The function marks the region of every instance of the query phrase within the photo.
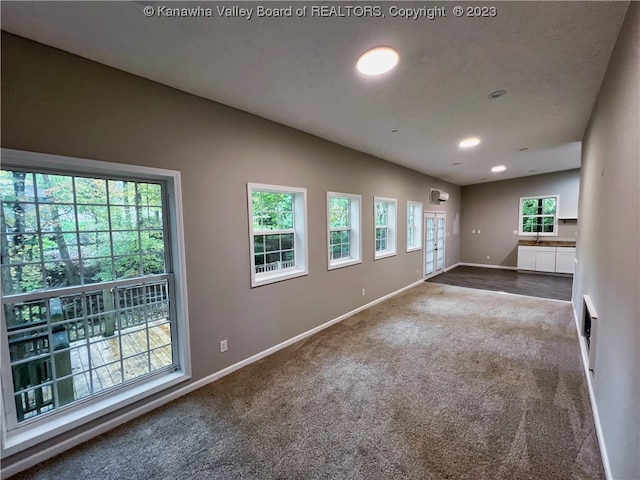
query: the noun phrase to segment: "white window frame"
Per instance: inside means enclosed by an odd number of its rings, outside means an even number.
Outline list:
[[[397,252],[397,199],[393,198],[382,197],[374,196],[373,213],[373,236],[374,260],[395,256]],[[387,228],[387,246],[386,250],[376,251],[376,230],[381,227],[376,225],[376,220],[377,204],[381,202],[387,204],[387,222],[385,227]]]
[[[249,237],[251,276],[251,287],[253,288],[302,276],[308,275],[308,246],[307,223],[307,188],[292,187],[255,183],[247,183]],[[269,230],[264,234],[294,233],[294,250],[295,266],[267,272],[256,273],[256,269],[254,251],[255,247],[254,236],[261,232],[254,232],[253,223],[253,215],[252,194],[257,191],[265,191],[277,193],[287,193],[293,195],[293,230]]]
[[[418,251],[422,249],[423,234],[422,232],[423,205],[421,202],[407,201],[407,252]],[[409,224],[410,220],[409,212],[413,210],[414,225]],[[411,232],[413,227],[413,234],[412,236],[414,244],[418,241],[416,246],[410,246]]]
[[[176,370],[135,382],[102,394],[94,396],[20,423],[16,424],[14,403],[3,401],[12,391],[9,350],[5,346],[7,339],[6,319],[2,308],[2,340],[3,344],[1,361],[2,425],[1,451],[3,457],[12,455],[134,403],[163,391],[191,378],[191,369],[185,251],[181,182],[180,172],[171,170],[115,163],[8,149],[1,149],[3,167],[46,169],[53,173],[90,174],[105,176],[126,176],[144,181],[152,180],[165,182],[168,197],[167,208],[169,223],[167,232],[171,237],[170,248],[171,264],[167,267],[172,269],[175,295],[176,334],[175,338]]]
[[[332,192],[327,192],[327,248],[328,270],[331,270],[357,264],[362,263],[362,258],[361,253],[362,249],[361,220],[361,195]],[[331,223],[331,218],[330,203],[332,198],[338,198],[350,200],[349,222],[349,226],[345,228],[332,228]],[[335,231],[343,231],[347,229],[350,233],[350,257],[332,260],[331,257],[331,233]]]
[[[519,214],[518,219],[519,223],[518,228],[518,236],[537,237],[545,236],[549,237],[558,236],[558,223],[559,201],[559,195],[529,195],[531,196],[521,197],[519,201]],[[554,215],[553,232],[524,232],[523,227],[523,200],[537,199],[555,198],[556,202],[556,210]],[[548,215],[539,215],[542,216],[550,216]]]

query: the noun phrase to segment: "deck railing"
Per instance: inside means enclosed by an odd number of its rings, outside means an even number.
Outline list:
[[[260,265],[256,265],[256,273],[262,273],[280,270],[282,269],[291,268],[295,266],[295,260],[288,261],[278,261],[267,264]]]

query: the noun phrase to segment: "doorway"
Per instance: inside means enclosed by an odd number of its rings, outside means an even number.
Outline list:
[[[445,264],[445,231],[446,214],[443,212],[425,212],[424,219],[425,230],[424,233],[425,237],[424,262],[424,278],[425,280],[441,273],[443,273]]]

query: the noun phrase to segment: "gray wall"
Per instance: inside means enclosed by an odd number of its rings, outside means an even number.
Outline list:
[[[485,183],[462,187],[461,256],[461,262],[470,263],[513,267],[517,266],[517,244],[519,239],[529,239],[534,237],[518,237],[513,231],[518,230],[520,197],[544,195],[559,195],[559,217],[574,217],[578,210],[578,203],[580,171],[576,169],[515,179]],[[559,222],[558,236],[550,239],[557,240],[576,240],[577,221]]]
[[[578,318],[582,318],[582,295],[589,294],[599,315],[593,346],[596,357],[594,373],[592,377],[594,395],[614,479],[640,479],[640,217],[640,142],[639,138],[640,126],[640,4],[632,1],[614,51],[585,135],[583,146],[580,201],[580,216],[577,272],[574,278],[574,305],[577,310]]]
[[[406,253],[406,200],[422,201],[426,208],[446,211],[449,233],[461,206],[459,187],[214,102],[208,101],[3,32],[2,37],[2,147],[178,170],[182,177],[193,378],[194,382],[422,278],[422,252]],[[247,181],[308,188],[309,276],[251,289],[246,186]],[[363,264],[328,271],[326,245],[326,191],[361,194],[363,198]],[[398,198],[398,256],[373,261],[373,195]],[[459,235],[449,235],[446,246],[447,266],[459,262]],[[428,205],[429,188],[440,188],[452,194],[450,200],[440,206]],[[230,346],[227,353],[219,354],[218,341],[227,338]],[[5,466],[31,452],[25,451],[4,462]],[[361,296],[361,288],[366,288],[366,297]]]

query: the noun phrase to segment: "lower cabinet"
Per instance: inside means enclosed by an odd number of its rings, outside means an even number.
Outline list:
[[[521,270],[530,270],[543,272],[574,273],[574,267],[575,247],[559,247],[537,246],[518,246],[518,255],[517,268]]]
[[[557,247],[556,256],[556,260],[555,271],[559,273],[568,273],[573,274],[575,267],[575,247]]]

